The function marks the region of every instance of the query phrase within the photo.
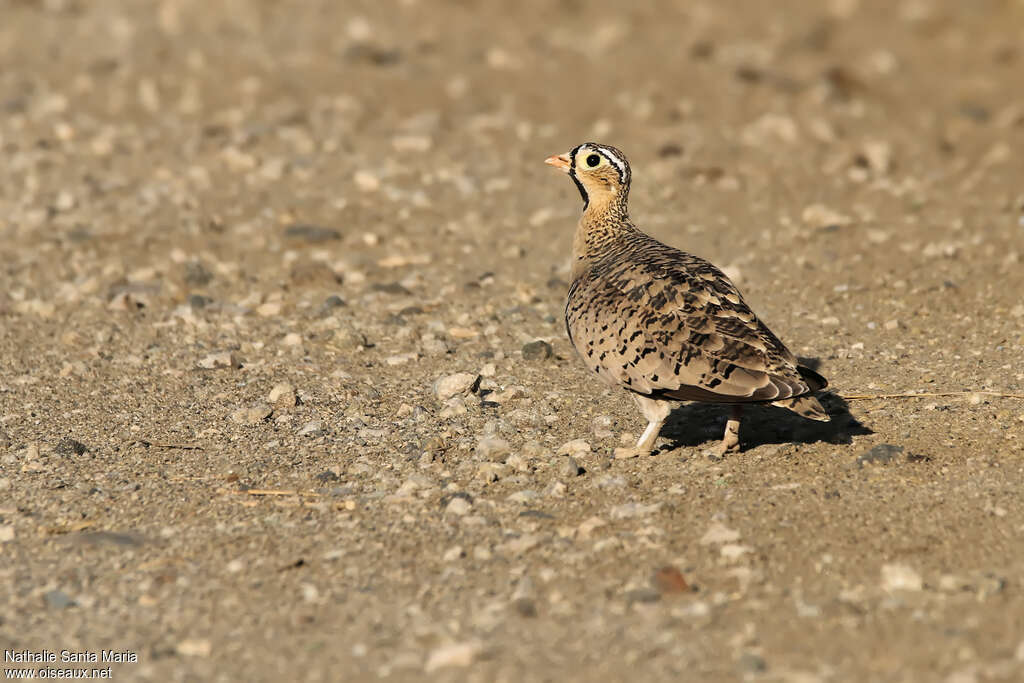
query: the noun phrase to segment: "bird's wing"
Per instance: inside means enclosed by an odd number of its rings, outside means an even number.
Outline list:
[[[823,388],[823,378],[798,366],[796,358],[752,312],[730,280],[711,263],[650,240],[658,248],[591,274],[572,291],[566,313],[571,338],[585,361],[601,375],[636,392],[683,400],[733,403],[774,401],[796,397]]]

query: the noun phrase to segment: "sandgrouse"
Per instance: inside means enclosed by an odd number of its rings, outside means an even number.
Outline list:
[[[616,450],[617,458],[649,454],[675,401],[685,400],[732,405],[719,453],[739,451],[739,425],[743,403],[769,403],[790,409],[804,417],[825,422],[830,419],[813,395],[827,385],[825,378],[801,365],[783,343],[755,316],[727,275],[707,261],[659,242],[634,226],[626,212],[632,172],[624,153],[607,145],[584,143],[566,154],[549,157],[545,162],[569,174],[582,195],[584,209],[574,235],[571,280],[565,314],[568,336],[585,363],[608,382],[628,390],[649,424],[634,448]]]

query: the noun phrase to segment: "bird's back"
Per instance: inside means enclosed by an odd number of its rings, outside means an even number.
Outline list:
[[[825,380],[805,367],[801,369],[792,353],[753,313],[728,277],[708,261],[664,244],[628,225],[603,241],[574,274],[566,309],[566,322],[570,338],[586,364],[606,380],[642,394],[675,399],[726,403],[767,402],[794,398],[824,388]]]

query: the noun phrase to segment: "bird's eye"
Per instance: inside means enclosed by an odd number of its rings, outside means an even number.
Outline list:
[[[601,157],[597,154],[591,154],[587,156],[586,161],[587,166],[592,168],[598,166],[600,163]]]

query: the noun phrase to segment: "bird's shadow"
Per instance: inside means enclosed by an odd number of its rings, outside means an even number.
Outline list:
[[[828,423],[803,418],[789,410],[769,405],[755,404],[745,406],[740,425],[740,450],[748,450],[758,446],[772,444],[824,442],[834,444],[851,444],[854,436],[868,435],[874,432],[859,422],[849,411],[848,403],[838,394],[826,390],[816,395],[831,419]],[[726,421],[730,412],[730,406],[696,403],[689,403],[676,408],[667,420],[660,436],[669,440],[668,450],[714,444],[722,439]],[[817,359],[799,358],[801,364],[816,370],[820,363]]]

